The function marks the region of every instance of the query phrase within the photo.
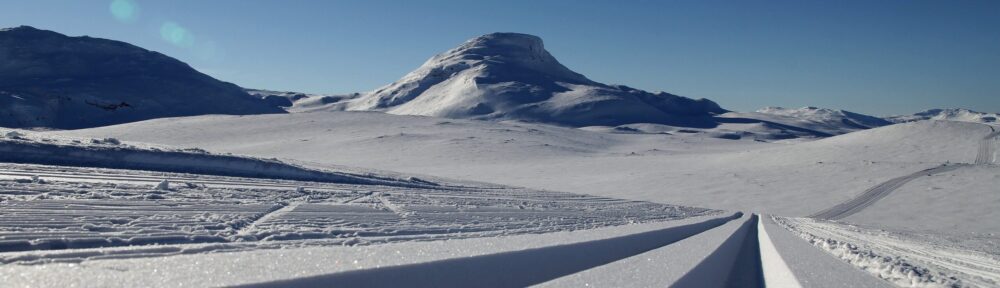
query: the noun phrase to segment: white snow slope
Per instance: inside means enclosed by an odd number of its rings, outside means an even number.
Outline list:
[[[209,150],[397,171],[528,187],[684,205],[746,211],[764,211],[780,215],[809,215],[843,202],[882,182],[946,163],[974,163],[983,137],[990,133],[990,128],[980,124],[942,121],[927,121],[887,126],[799,144],[764,143],[753,141],[732,141],[698,136],[607,133],[526,123],[475,121],[356,112],[329,112],[239,117],[211,116],[156,120],[94,129],[45,133],[91,137],[117,137],[134,141],[203,147]],[[983,202],[970,211],[984,211],[996,204]],[[921,207],[903,207],[905,211],[918,211]]]
[[[926,244],[889,243],[858,229],[830,234],[798,222],[784,225],[792,234],[749,212],[738,219],[705,209],[491,185],[434,180],[440,184],[423,186],[365,185],[35,165],[7,165],[0,170],[4,200],[0,205],[2,247],[0,273],[8,283],[54,286],[70,283],[90,283],[94,286],[148,284],[150,279],[230,285],[249,284],[260,287],[317,286],[332,282],[376,286],[406,283],[414,287],[467,286],[585,285],[723,286],[735,283],[819,287],[835,284],[871,287],[893,283],[974,285],[995,284],[988,256],[991,224],[964,223],[974,219],[990,219],[998,204],[991,201],[907,201],[907,197],[933,198],[909,191],[910,184],[932,181],[960,189],[973,189],[968,196],[986,195],[991,183],[958,185],[997,173],[995,163],[980,163],[993,128],[980,124],[943,121],[925,121],[888,126],[797,144],[725,140],[694,135],[608,133],[537,124],[446,119],[365,112],[330,112],[255,116],[205,116],[154,120],[85,130],[40,132],[18,137],[42,143],[82,137],[126,139],[123,148],[148,145],[130,141],[203,147],[209,150],[306,161],[311,166],[359,163],[371,168],[516,184],[549,189],[748,211],[765,211],[787,215],[808,215],[852,199],[878,184],[946,163],[962,163],[957,170],[915,178],[851,216],[886,233],[923,236],[948,249],[926,250]],[[940,216],[926,229],[914,229],[906,216],[948,212],[951,205],[962,205],[960,217]],[[837,244],[835,259],[807,245],[819,242]],[[873,261],[901,259],[881,266],[886,273],[864,273]],[[926,259],[965,254],[960,262],[935,262]],[[875,207],[898,217],[865,216]],[[951,181],[935,180],[949,173],[968,176]],[[939,235],[981,241],[951,241]]]

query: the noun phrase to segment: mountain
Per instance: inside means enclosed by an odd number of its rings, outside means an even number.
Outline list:
[[[882,118],[841,110],[812,107],[799,108],[767,107],[754,112],[732,112],[721,115],[721,117],[753,119],[807,129],[831,135],[836,135],[894,124]]]
[[[920,121],[921,120],[943,120],[969,122],[988,123],[995,123],[1000,118],[1000,114],[996,113],[990,113],[978,112],[965,109],[954,108],[952,109],[932,109],[910,115],[899,115],[886,117],[887,120],[897,123]]]
[[[490,120],[518,120],[574,126],[613,125],[632,123],[657,123],[675,125],[708,125],[713,115],[727,112],[714,102],[704,99],[697,100],[662,92],[653,93],[618,85],[607,85],[596,82],[563,66],[544,47],[542,39],[532,35],[513,33],[493,33],[471,39],[458,47],[433,57],[418,68],[397,81],[356,98],[345,99],[346,103],[334,107],[345,110],[378,111],[395,114]]]
[[[197,71],[181,61],[122,42],[88,37],[71,37],[50,31],[23,26],[0,30],[0,127],[43,127],[61,129],[69,129],[101,126],[164,117],[212,114],[232,114],[236,115],[270,113],[284,113],[282,109],[249,95],[236,85],[220,81]]]
[[[280,91],[244,88],[246,92],[265,101],[274,106],[280,107],[285,110],[292,113],[301,112],[327,111],[334,110],[345,110],[347,100],[355,99],[361,96],[361,93],[354,93],[338,95],[336,94],[319,94],[285,91]]]

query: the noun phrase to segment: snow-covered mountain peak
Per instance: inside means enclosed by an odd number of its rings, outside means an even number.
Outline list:
[[[488,66],[513,66],[538,72],[557,81],[579,84],[594,84],[584,76],[570,70],[561,64],[545,49],[542,39],[534,35],[515,33],[491,33],[474,38],[467,41],[458,47],[436,56],[429,60],[424,66],[448,66],[456,62],[460,62],[471,65]]]
[[[666,93],[652,93],[623,86],[600,84],[567,68],[545,49],[543,41],[537,36],[514,33],[492,33],[473,38],[452,49],[431,58],[420,67],[395,82],[375,90],[344,105],[332,105],[337,108],[351,110],[372,110],[398,114],[461,118],[536,121],[577,126],[604,125],[618,125],[628,123],[665,123],[689,122],[691,117],[705,117],[726,112],[715,103],[704,99],[695,100]]]

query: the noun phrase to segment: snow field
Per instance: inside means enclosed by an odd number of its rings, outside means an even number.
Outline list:
[[[571,257],[588,266],[641,252],[633,244],[658,246],[675,241],[678,232],[697,233],[731,219],[731,214],[714,214],[661,222],[655,222],[540,234],[527,234],[432,241],[405,241],[379,245],[296,247],[206,254],[195,251],[168,257],[122,257],[111,259],[94,259],[68,263],[51,262],[34,265],[0,265],[0,281],[14,285],[38,287],[63,287],[74,283],[81,287],[188,286],[230,286],[254,283],[266,283],[258,286],[278,285],[285,283],[307,284],[308,279],[300,282],[271,282],[278,280],[292,280],[313,277],[340,277],[345,272],[397,267],[404,267],[411,273],[437,275],[419,280],[414,284],[448,280],[436,277],[442,275],[458,278],[465,277],[445,260],[472,261],[460,263],[477,267],[501,265],[498,269],[479,269],[477,277],[490,272],[482,279],[511,279],[512,272],[504,269],[525,269],[541,278],[555,278],[564,273],[553,262]],[[54,272],[61,277],[42,277]],[[114,251],[141,247],[108,249]],[[581,270],[587,267],[569,266]]]
[[[946,237],[921,237],[903,232],[896,232],[804,218],[776,218],[777,223],[817,247],[848,263],[899,286],[908,287],[992,287],[1000,284],[1000,259],[995,251],[989,252],[978,247],[974,249],[964,248],[962,244],[950,243]]]
[[[532,234],[671,220],[716,213],[711,210],[573,194],[509,188],[488,187],[484,188],[439,186],[426,189],[313,182],[277,181],[285,186],[260,185],[260,179],[106,169],[86,175],[84,168],[36,165],[14,165],[0,168],[0,175],[12,170],[52,175],[62,171],[78,171],[74,175],[89,176],[88,182],[79,182],[72,178],[38,177],[41,181],[22,176],[0,177],[0,243],[0,257],[6,263],[27,259],[45,261],[31,257],[11,256],[3,252],[69,249],[160,244],[205,243],[276,243],[312,240],[335,245],[496,236],[514,234]],[[196,182],[172,181],[167,190],[154,188],[161,182],[152,179],[171,176]],[[123,183],[94,183],[105,176],[113,181],[132,179]],[[220,186],[212,185],[213,180],[221,182]]]

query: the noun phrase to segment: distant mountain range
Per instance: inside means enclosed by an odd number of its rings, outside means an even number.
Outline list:
[[[93,127],[164,117],[210,114],[242,114],[285,113],[282,109],[249,95],[236,85],[220,81],[199,72],[178,60],[122,42],[88,37],[70,37],[54,32],[23,26],[0,30],[0,127],[42,127],[62,129]]]
[[[769,107],[753,112],[732,112],[707,99],[694,99],[663,92],[648,92],[621,85],[601,84],[563,66],[545,48],[540,37],[515,33],[493,33],[471,39],[455,48],[435,56],[397,81],[367,93],[328,95],[248,89],[214,79],[175,59],[122,42],[86,37],[70,37],[54,32],[24,26],[0,30],[0,116],[0,126],[69,129],[102,126],[156,118],[210,114],[250,114],[325,111],[375,111],[396,114],[487,120],[509,120],[537,122],[576,127],[631,125],[663,132],[696,131],[767,138],[822,137],[904,122],[928,119],[995,123],[998,115],[961,109],[936,109],[910,115],[881,118],[846,111],[809,107],[796,109]],[[622,131],[638,130],[626,127]]]
[[[884,118],[890,121],[896,123],[910,122],[924,120],[941,120],[987,123],[996,123],[1000,118],[1000,114],[996,113],[988,113],[972,111],[967,109],[931,109],[911,115],[903,115],[891,116]]]
[[[732,112],[721,115],[724,117],[732,117],[756,119],[797,127],[804,128],[832,135],[836,135],[894,124],[882,118],[847,111],[813,107],[806,107],[795,109],[776,107],[767,107],[753,112]]]

